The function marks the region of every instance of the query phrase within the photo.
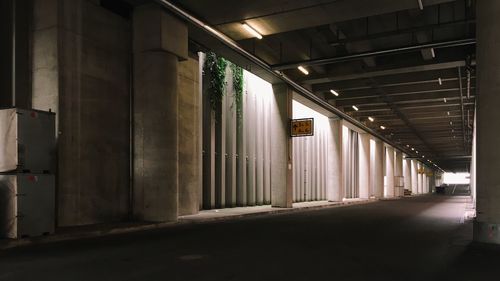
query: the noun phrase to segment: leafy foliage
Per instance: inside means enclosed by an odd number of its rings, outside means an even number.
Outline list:
[[[220,104],[225,93],[227,83],[226,80],[226,68],[228,63],[227,60],[222,57],[217,56],[214,52],[210,52],[206,54],[206,58],[204,66],[204,73],[209,75],[209,85],[210,101],[212,109],[216,110],[218,104]]]

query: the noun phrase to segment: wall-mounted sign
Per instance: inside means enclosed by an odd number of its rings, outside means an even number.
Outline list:
[[[303,119],[292,119],[290,123],[290,127],[291,135],[293,137],[314,136],[314,119],[312,118],[307,118]]]

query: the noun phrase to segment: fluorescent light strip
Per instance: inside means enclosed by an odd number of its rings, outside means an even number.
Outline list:
[[[438,81],[439,85],[442,85],[442,79],[440,78],[438,78]]]
[[[333,95],[338,96],[339,96],[339,93],[332,89],[330,91]]]
[[[309,73],[309,71],[302,66],[298,66],[298,70],[300,70],[303,74],[308,75]]]
[[[247,24],[246,23],[242,23],[243,28],[250,33],[250,34],[259,39],[262,39],[263,38],[262,35],[253,28]]]
[[[381,129],[384,130],[387,128],[384,126],[380,126]]]
[[[372,117],[368,117],[369,121],[374,122],[375,119]]]
[[[418,0],[418,5],[420,10],[423,10],[424,8],[422,0]]]
[[[352,108],[356,111],[358,111],[359,110],[357,106],[353,105]]]

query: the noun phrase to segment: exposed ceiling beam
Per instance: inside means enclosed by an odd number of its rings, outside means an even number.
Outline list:
[[[384,55],[391,55],[410,52],[433,48],[435,49],[442,48],[447,48],[452,47],[473,45],[476,44],[475,38],[469,38],[465,39],[455,40],[450,41],[422,44],[402,47],[382,50],[366,52],[326,58],[313,59],[281,64],[273,65],[271,69],[279,71],[296,68],[300,66],[308,66],[323,65],[361,59],[369,57]]]
[[[356,73],[341,75],[324,75],[301,81],[306,84],[315,84],[332,82],[348,80],[359,79],[382,76],[394,75],[408,73],[413,73],[418,72],[440,70],[466,66],[465,60],[457,60],[459,61],[454,61],[439,63],[432,63],[414,66],[372,71],[360,73]],[[475,62],[472,63],[475,65]]]

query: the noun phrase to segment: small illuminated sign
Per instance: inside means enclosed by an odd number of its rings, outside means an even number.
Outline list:
[[[313,136],[314,134],[314,119],[312,118],[306,118],[304,119],[292,119],[290,123],[291,136],[294,137]]]

